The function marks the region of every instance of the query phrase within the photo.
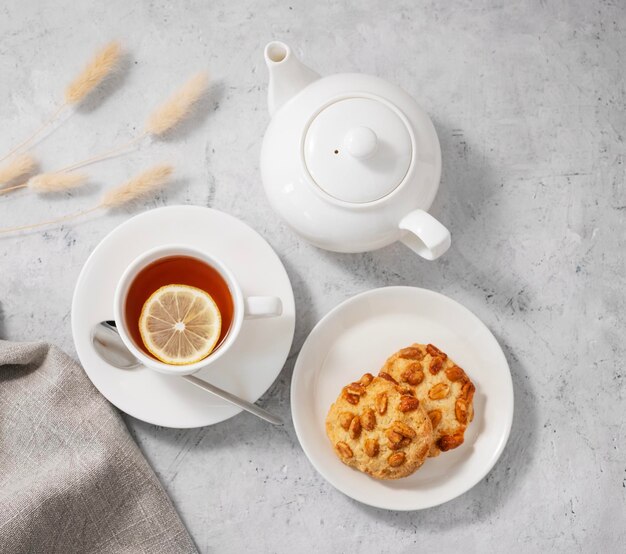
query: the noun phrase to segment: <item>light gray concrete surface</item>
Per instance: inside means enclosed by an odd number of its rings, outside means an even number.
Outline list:
[[[138,209],[181,203],[215,207],[240,217],[264,235],[283,259],[294,287],[299,318],[291,355],[278,380],[262,399],[262,405],[290,419],[289,384],[295,358],[308,332],[324,313],[353,294],[388,284],[418,285],[445,293],[470,308],[491,328],[503,346],[513,373],[516,407],[511,439],[500,461],[486,479],[463,496],[440,507],[417,513],[393,513],[366,507],[338,493],[315,472],[300,449],[291,424],[277,430],[245,414],[211,428],[183,431],[158,428],[127,417],[126,421],[163,482],[202,552],[548,552],[619,552],[626,542],[626,503],[624,294],[626,189],[624,175],[626,7],[623,2],[582,0],[417,2],[411,1],[310,2],[192,1],[30,2],[5,2],[0,8],[0,151],[5,151],[53,109],[69,79],[99,45],[117,36],[130,52],[121,73],[89,107],[75,114],[34,150],[46,170],[76,160],[133,136],[149,109],[192,72],[207,67],[214,83],[197,119],[169,140],[89,169],[96,183],[84,191],[49,200],[22,193],[0,199],[1,226],[28,223],[91,205],[102,189],[155,162],[169,160],[177,166],[177,183]],[[289,42],[307,63],[322,73],[357,71],[373,73],[401,85],[419,100],[433,118],[441,140],[444,159],[443,182],[432,212],[453,231],[453,247],[442,260],[423,262],[399,244],[368,254],[340,255],[319,251],[295,237],[270,210],[260,185],[258,156],[267,123],[263,45],[274,37]],[[95,217],[38,232],[0,238],[0,335],[13,340],[50,340],[74,354],[69,319],[72,291],[81,266],[98,241],[134,212]]]

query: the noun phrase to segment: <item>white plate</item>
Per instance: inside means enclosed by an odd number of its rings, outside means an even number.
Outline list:
[[[72,304],[72,330],[77,352],[85,371],[98,390],[119,409],[141,420],[166,427],[189,428],[214,424],[238,414],[241,410],[175,376],[164,375],[143,367],[133,370],[120,370],[109,365],[100,358],[91,345],[90,334],[92,327],[100,321],[113,319],[113,298],[117,281],[128,264],[141,253],[156,246],[173,243],[205,249],[220,259],[233,271],[245,295],[269,295],[281,297],[284,315],[276,318],[244,321],[240,336],[229,352],[209,368],[200,370],[196,375],[251,402],[256,401],[271,385],[280,372],[288,356],[295,328],[295,307],[292,289],[286,272],[276,253],[258,233],[236,218],[214,209],[189,206],[175,206],[152,210],[134,217],[112,231],[95,249],[85,264],[77,281]]]
[[[390,510],[418,510],[444,503],[467,491],[484,477],[497,461],[509,436],[513,413],[513,392],[510,371],[504,355],[494,336],[476,316],[456,302],[438,293],[414,287],[391,287],[372,290],[353,297],[333,309],[316,325],[303,346],[296,363],[292,380],[291,397],[292,415],[296,432],[304,451],[317,471],[341,492],[365,504]],[[475,415],[465,434],[465,443],[458,448],[426,461],[422,468],[409,477],[395,481],[376,480],[341,463],[335,454],[325,433],[324,422],[329,407],[345,384],[358,378],[365,372],[377,373],[387,357],[397,350],[414,342],[432,343],[438,346],[465,370],[476,386],[474,401]]]

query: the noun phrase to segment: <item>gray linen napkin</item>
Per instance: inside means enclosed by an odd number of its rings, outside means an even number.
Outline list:
[[[11,553],[137,553],[193,553],[197,550],[158,480],[129,434],[118,413],[97,391],[77,364],[57,348],[44,343],[13,343],[0,340],[0,551]]]

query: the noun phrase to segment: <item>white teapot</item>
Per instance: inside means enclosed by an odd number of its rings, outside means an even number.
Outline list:
[[[338,74],[322,78],[300,62],[285,43],[274,41],[265,46],[265,58],[269,71],[268,107],[272,119],[264,137],[261,156],[261,172],[266,193],[272,206],[299,235],[318,247],[339,252],[360,252],[380,248],[399,240],[426,259],[433,260],[442,255],[450,246],[450,232],[427,212],[437,192],[441,173],[441,153],[437,134],[429,117],[406,92],[394,85],[374,76],[359,74]]]

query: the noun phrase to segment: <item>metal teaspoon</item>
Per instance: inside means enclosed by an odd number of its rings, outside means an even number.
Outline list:
[[[118,333],[113,321],[103,321],[93,327],[92,334],[92,344],[99,355],[107,362],[117,368],[130,370],[142,365],[132,353],[125,346]],[[209,392],[272,424],[283,425],[283,420],[261,408],[207,382],[192,375],[185,375],[180,377],[204,390]]]

